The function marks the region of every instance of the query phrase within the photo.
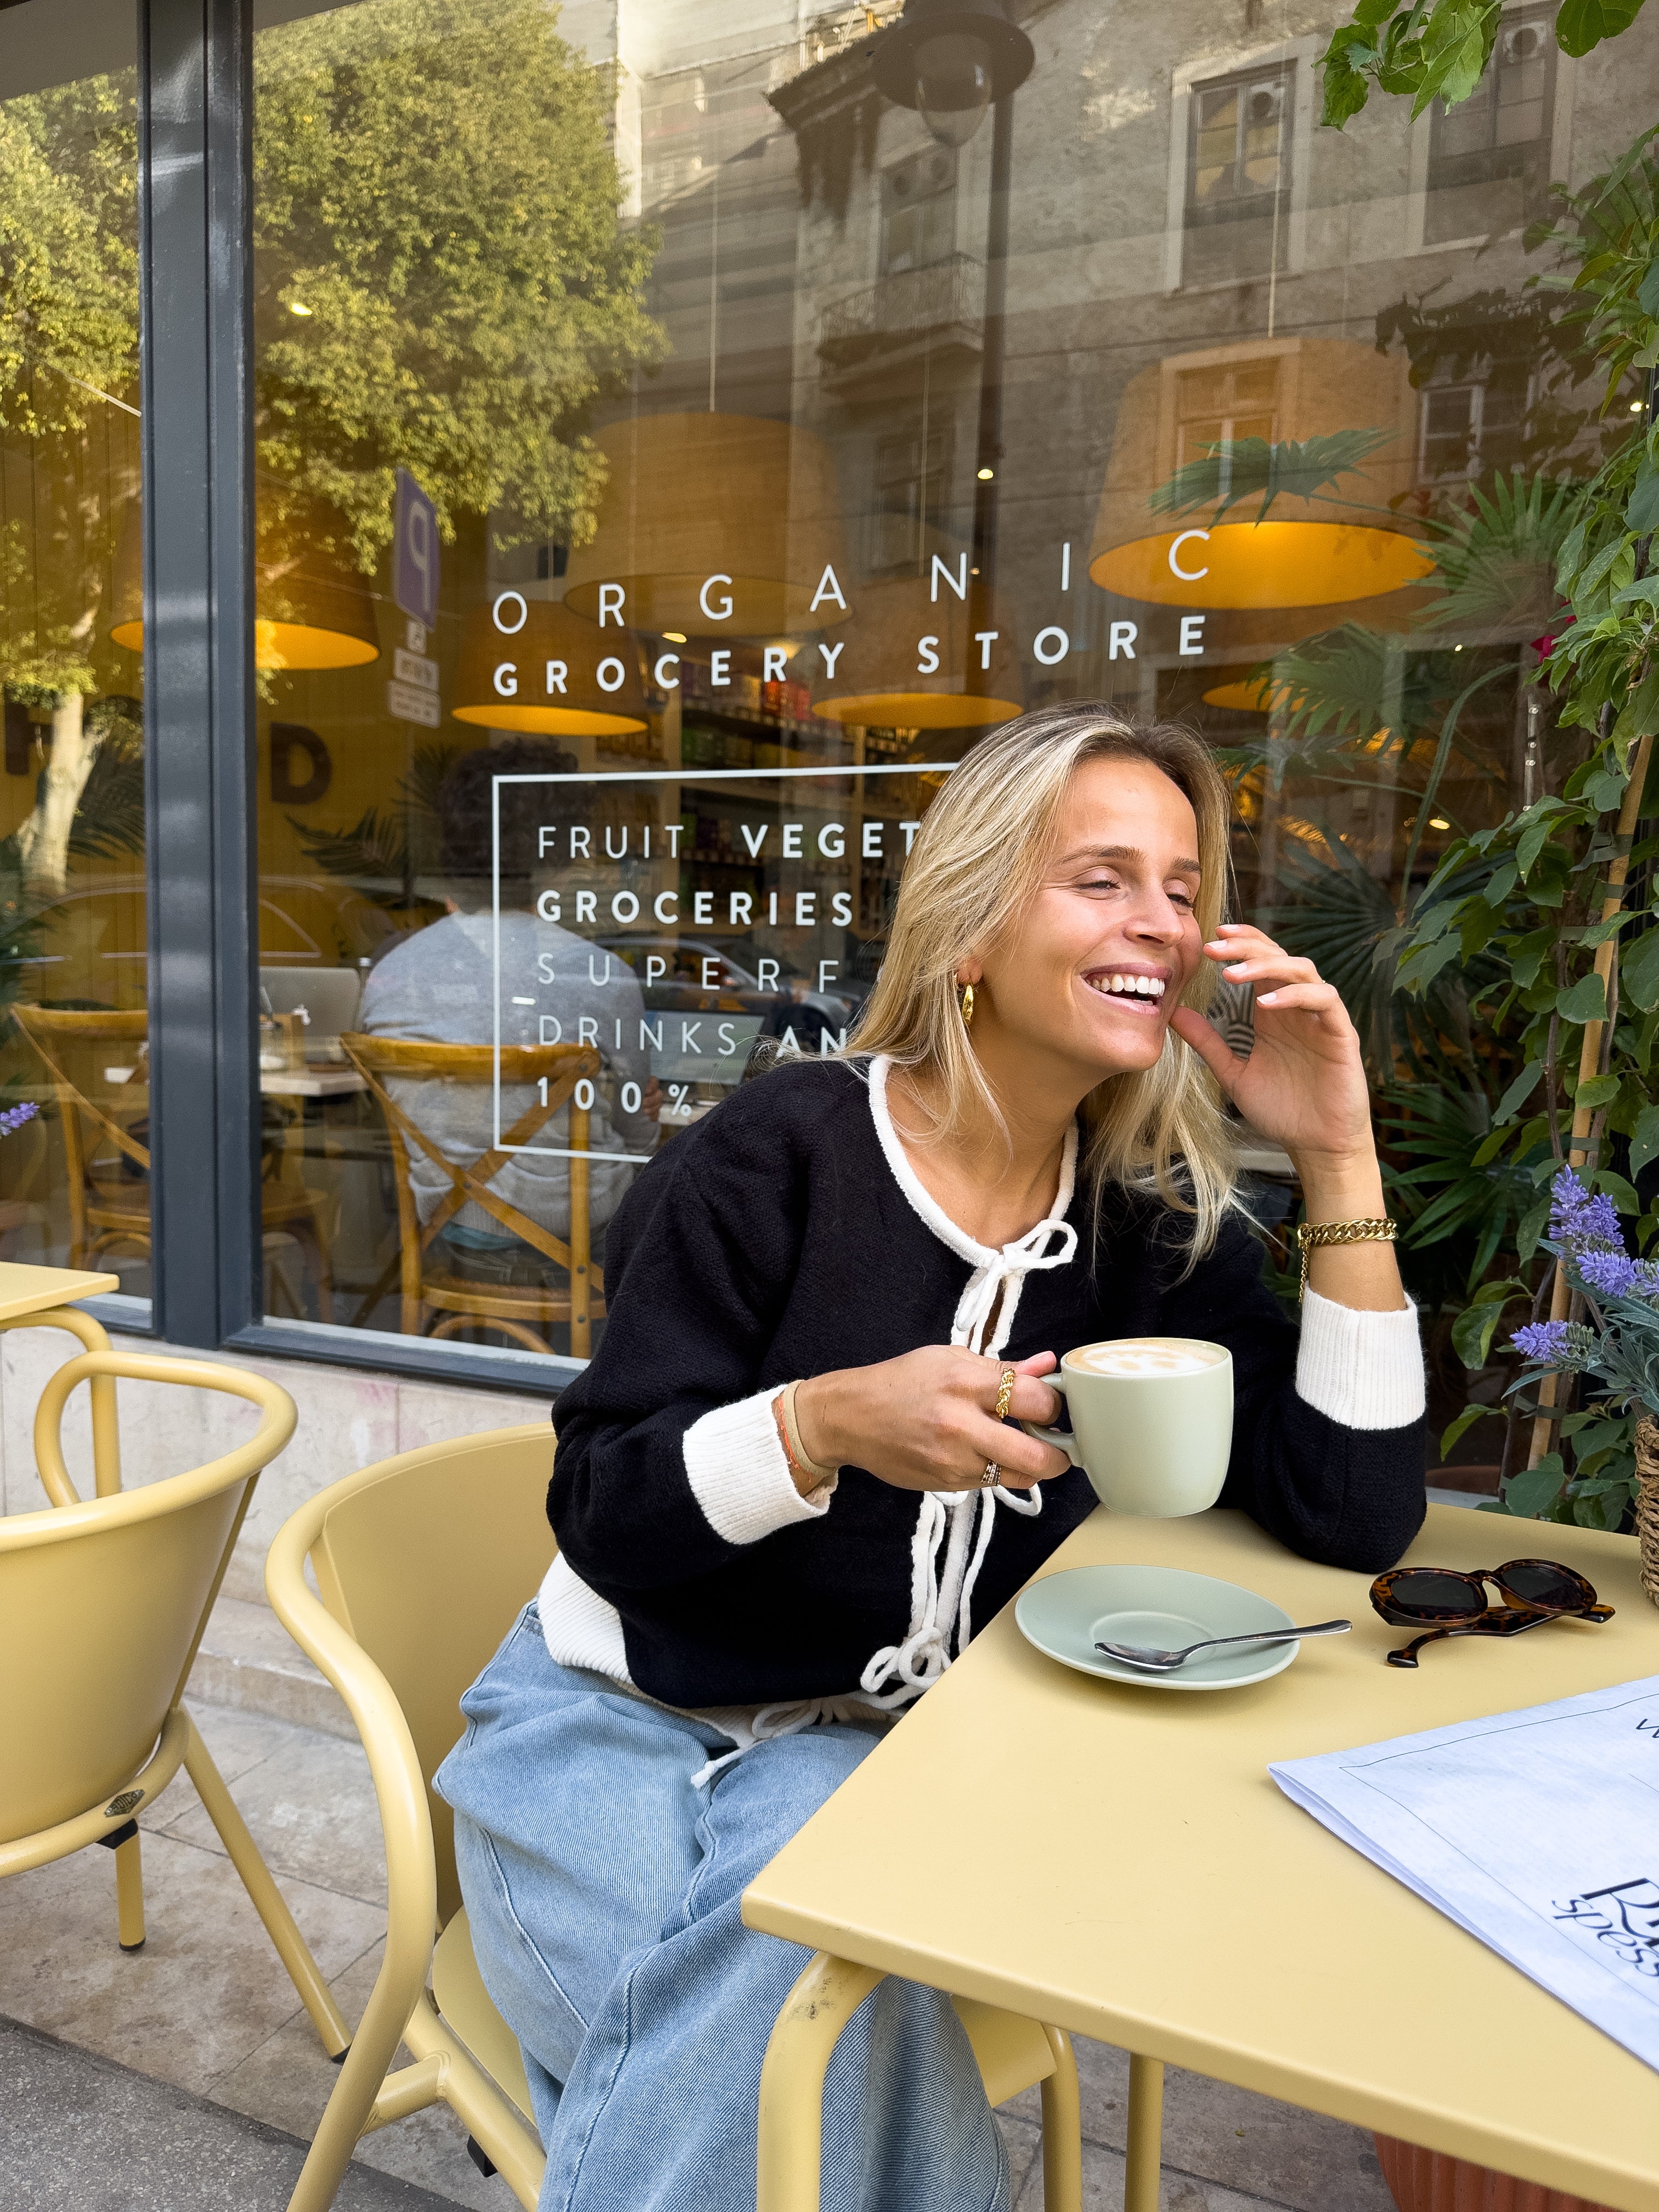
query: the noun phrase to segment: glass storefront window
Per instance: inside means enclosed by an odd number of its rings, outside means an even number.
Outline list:
[[[772,1051],[836,1049],[872,981],[907,846],[950,768],[981,734],[1027,708],[1079,698],[1189,720],[1212,739],[1237,787],[1238,904],[1324,961],[1388,1056],[1371,959],[1455,830],[1494,820],[1539,787],[1550,708],[1532,681],[1553,607],[1550,529],[1516,520],[1533,493],[1595,465],[1598,396],[1576,386],[1522,235],[1551,179],[1579,184],[1627,143],[1641,117],[1607,56],[1563,62],[1535,5],[1507,10],[1488,78],[1465,106],[1419,118],[1381,101],[1341,135],[1317,129],[1317,63],[1338,11],[1312,20],[1013,4],[984,69],[933,47],[899,65],[893,0],[799,21],[769,0],[736,0],[717,26],[649,0],[614,11],[525,0],[356,0],[263,32],[256,46],[261,1034],[269,1314],[586,1357],[603,1327],[605,1228],[640,1165]]]
[[[114,1272],[128,1293],[149,1296],[150,1243],[139,414],[136,21],[131,14],[30,1],[0,14],[0,687],[3,691],[4,754],[0,796],[0,1111],[33,1105],[39,1111],[0,1146],[0,1257]]]

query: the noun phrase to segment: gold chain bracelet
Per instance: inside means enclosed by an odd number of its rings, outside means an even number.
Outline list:
[[[1358,1218],[1342,1222],[1299,1224],[1295,1233],[1301,1256],[1301,1278],[1298,1294],[1299,1300],[1305,1297],[1308,1279],[1310,1251],[1314,1249],[1373,1241],[1395,1242],[1397,1233],[1397,1222],[1390,1217]]]

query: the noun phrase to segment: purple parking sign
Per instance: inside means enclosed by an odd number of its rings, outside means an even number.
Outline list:
[[[412,476],[400,466],[396,474],[396,515],[393,569],[393,596],[396,605],[407,616],[429,628],[435,625],[439,609],[440,546],[434,504]]]

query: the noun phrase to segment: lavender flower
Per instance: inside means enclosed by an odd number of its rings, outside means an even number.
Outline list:
[[[1659,1269],[1652,1263],[1632,1260],[1621,1252],[1597,1250],[1581,1253],[1575,1261],[1576,1271],[1586,1288],[1600,1297],[1607,1299],[1629,1297],[1652,1297],[1659,1294]]]
[[[12,1133],[34,1118],[40,1109],[35,1102],[25,1102],[15,1107],[0,1110],[0,1138]]]
[[[1559,1371],[1576,1372],[1582,1371],[1595,1343],[1595,1332],[1585,1325],[1563,1320],[1525,1325],[1513,1333],[1511,1343],[1529,1362]]]
[[[1551,1240],[1573,1260],[1591,1250],[1623,1254],[1625,1248],[1616,1206],[1606,1194],[1587,1193],[1572,1168],[1565,1168],[1552,1182]]]

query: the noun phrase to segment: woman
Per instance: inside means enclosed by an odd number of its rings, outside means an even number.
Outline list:
[[[1133,1334],[1194,1335],[1231,1346],[1238,1395],[1232,1458],[1224,1496],[1304,1556],[1372,1572],[1395,1560],[1421,1522],[1423,1376],[1415,1323],[1386,1241],[1316,1249],[1299,1338],[1260,1279],[1260,1249],[1237,1214],[1220,1091],[1296,1159],[1311,1222],[1349,1222],[1384,1213],[1358,1037],[1334,989],[1255,929],[1219,921],[1227,878],[1227,792],[1200,741],[1176,730],[1133,731],[1101,707],[1032,714],[980,744],[934,799],[908,865],[884,967],[846,1060],[786,1065],[737,1091],[643,1172],[612,1224],[603,1350],[561,1400],[550,1511],[561,1553],[541,1591],[465,1701],[470,1728],[441,1771],[482,1972],[521,2041],[549,2164],[541,2206],[574,2212],[735,2212],[753,2203],[757,2084],[768,2033],[804,1954],[739,1925],[744,1886],[1095,1504],[1085,1478],[1013,1421],[1051,1422],[1059,1401],[1041,1379],[1073,1345]],[[868,1998],[840,2043],[826,2082],[823,2204],[843,2212],[1006,2212],[1007,2164],[964,2036],[946,1999],[891,1982]],[[1236,1058],[1200,1013],[1217,971],[1256,991],[1255,1050]]]

